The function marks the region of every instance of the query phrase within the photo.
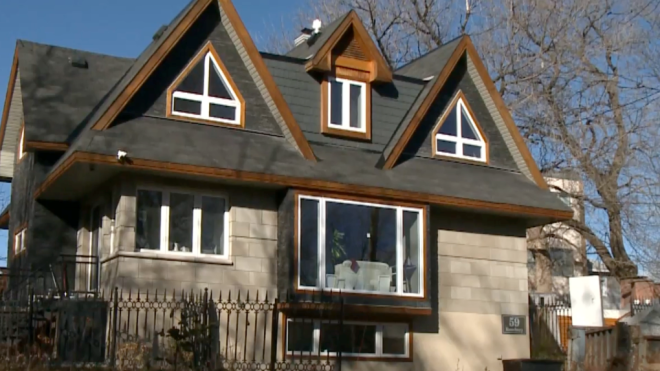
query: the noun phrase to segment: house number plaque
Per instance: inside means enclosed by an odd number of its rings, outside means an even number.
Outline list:
[[[521,335],[526,335],[526,326],[527,320],[525,315],[502,315],[502,334]]]

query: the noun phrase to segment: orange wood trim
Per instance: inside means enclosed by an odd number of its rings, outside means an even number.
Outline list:
[[[383,165],[383,169],[392,169],[415,132],[448,78],[458,62],[463,55],[467,44],[467,38],[465,35],[459,43],[432,87],[401,136]]]
[[[99,119],[91,128],[95,130],[103,130],[109,127],[113,121],[139,89],[147,80],[187,31],[212,2],[212,0],[199,0],[190,10],[144,65],[141,69]]]
[[[252,39],[244,25],[235,8],[230,0],[219,0],[220,5],[222,6],[228,19],[233,26],[234,30],[241,41],[246,52],[254,65],[271,97],[278,109],[301,153],[306,160],[317,161],[313,151],[291,111],[264,62]]]
[[[469,36],[466,36],[466,49],[469,56],[474,64],[476,69],[479,74],[492,98],[510,133],[534,180],[541,189],[548,189],[548,186],[539,169],[537,164],[533,158],[512,117],[509,110],[503,100],[496,88],[490,76]]]
[[[10,218],[10,213],[8,210],[8,212],[2,215],[0,215],[0,227],[8,227],[8,225]]]
[[[118,163],[115,156],[97,154],[82,152],[75,152],[59,166],[53,172],[36,191],[34,196],[38,197],[49,187],[69,168],[76,162],[85,163],[93,163],[120,166],[133,169],[153,170],[175,174],[182,174],[203,176],[224,179],[264,183],[289,187],[358,196],[366,196],[394,202],[403,201],[425,203],[437,205],[517,214],[535,217],[546,217],[561,220],[572,218],[572,212],[526,206],[507,204],[414,192],[370,186],[361,186],[324,180],[303,178],[272,174],[249,172],[231,169],[216,168],[141,159],[132,159],[132,163],[123,165]]]
[[[4,139],[9,113],[11,102],[13,97],[13,93],[15,85],[16,76],[18,71],[18,45],[16,45],[14,55],[13,61],[11,67],[7,90],[0,125],[0,149],[2,148],[2,144]]]
[[[366,100],[366,123],[365,121],[366,129],[365,133],[328,127],[330,113],[328,109],[329,91],[329,83],[327,79],[324,79],[320,85],[321,91],[321,133],[325,135],[347,138],[366,141],[370,141],[372,137],[372,89],[371,84],[367,83],[365,88]]]
[[[432,143],[432,156],[436,158],[455,160],[459,160],[459,162],[465,162],[484,165],[490,163],[489,145],[489,141],[484,132],[468,102],[468,101],[463,92],[460,89],[451,101],[438,121],[433,129],[431,139]],[[455,109],[459,99],[462,99],[465,106],[485,144],[484,148],[486,161],[484,162],[462,158],[458,158],[437,154],[437,142],[435,138],[444,121],[451,111]]]
[[[428,204],[419,202],[401,201],[395,202],[383,200],[384,199],[367,196],[357,195],[349,195],[340,193],[317,191],[319,190],[296,189],[296,196],[306,196],[330,198],[349,201],[361,202],[387,206],[392,206],[414,208],[423,209]]]
[[[31,149],[47,151],[66,151],[69,147],[68,143],[56,142],[30,141],[26,141],[24,145],[24,149]]]
[[[208,41],[168,88],[167,90],[166,115],[169,118],[179,118],[182,120],[214,125],[245,128],[245,114],[246,106],[245,101],[240,91],[233,80],[222,60],[210,41]],[[205,57],[207,53],[210,53],[224,76],[226,81],[236,96],[241,106],[240,111],[240,118],[239,125],[232,124],[199,118],[192,118],[178,115],[172,112],[172,95],[178,85],[187,77],[189,73],[200,60]]]
[[[330,62],[332,51],[345,34],[351,30],[354,32],[354,37],[364,46],[365,50],[373,63],[371,81],[384,82],[392,82],[392,71],[368,33],[355,11],[351,10],[346,19],[342,22],[310,61],[306,65],[306,71],[317,69],[327,71],[332,66]]]
[[[334,60],[333,65],[362,71],[366,71],[371,73],[372,69],[372,62],[359,60],[342,56],[337,56],[333,58]]]

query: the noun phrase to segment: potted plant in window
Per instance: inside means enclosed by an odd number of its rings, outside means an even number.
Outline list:
[[[332,267],[335,267],[346,259],[346,253],[343,240],[345,234],[341,232],[336,229],[333,229],[332,245],[330,251],[330,259],[332,263]],[[336,274],[337,272],[332,273],[334,274],[326,274],[326,286],[331,288],[335,287]]]

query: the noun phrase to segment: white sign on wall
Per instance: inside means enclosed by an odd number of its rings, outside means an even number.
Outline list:
[[[569,278],[569,284],[572,313],[572,325],[578,327],[603,327],[603,312],[600,277],[598,276],[584,276],[582,277],[573,277]]]

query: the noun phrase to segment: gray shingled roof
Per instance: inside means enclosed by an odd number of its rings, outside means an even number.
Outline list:
[[[313,41],[312,43],[304,42],[293,48],[293,49],[286,53],[286,56],[294,58],[305,59],[311,59],[323,45],[350,13],[349,11],[347,13],[331,22],[327,25],[322,27],[319,35],[312,38],[308,41]]]
[[[432,50],[420,57],[398,68],[394,73],[401,75],[414,78],[423,79],[439,74],[449,58],[462,38],[461,36]]]
[[[135,61],[135,62],[123,77],[117,83],[90,118],[88,126],[96,123],[136,76],[155,52],[163,43],[177,26],[196,4],[198,0],[191,0],[185,8],[178,14],[174,18],[160,36],[151,42]]]
[[[438,76],[447,63],[457,46],[460,38],[445,45],[439,47],[425,56],[417,59],[395,71],[395,74],[407,76],[413,78],[424,78],[432,76],[433,78],[427,82],[415,101],[407,112],[405,116],[382,151],[382,156],[379,162],[380,165],[391,153],[416,113],[417,113],[423,101],[426,99],[432,88],[438,80]]]
[[[543,190],[519,173],[480,166],[418,158],[409,160],[391,170],[385,171],[373,167],[380,154],[360,150],[323,145],[312,145],[319,162],[306,161],[283,138],[247,132],[237,129],[194,124],[159,118],[140,117],[102,131],[86,131],[70,150],[115,156],[118,149],[126,150],[130,157],[175,163],[331,181],[360,186],[368,186],[524,206],[570,211],[555,195]]]
[[[20,79],[26,127],[26,141],[66,142],[69,136],[100,102],[132,64],[133,59],[105,55],[20,40],[17,42],[19,58]],[[73,67],[68,59],[73,57],[82,57],[88,62],[88,68]]]

